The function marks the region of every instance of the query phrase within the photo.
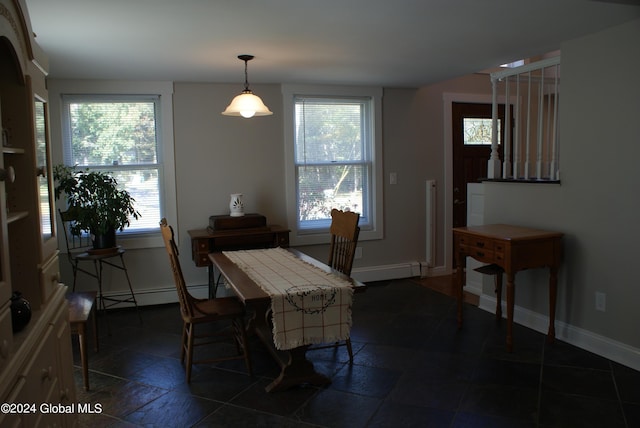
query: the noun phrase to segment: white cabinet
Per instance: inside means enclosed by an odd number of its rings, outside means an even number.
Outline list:
[[[57,238],[54,211],[48,124],[48,96],[46,88],[47,60],[35,42],[24,0],[0,0],[0,120],[2,131],[2,145],[0,149],[0,401],[4,403],[34,403],[36,412],[0,414],[0,427],[75,426],[75,414],[49,413],[40,411],[39,406],[47,403],[60,405],[76,403],[67,303],[65,299],[66,287],[59,283]],[[21,331],[14,331],[11,314],[11,295],[18,291],[30,302],[32,313],[30,322]]]

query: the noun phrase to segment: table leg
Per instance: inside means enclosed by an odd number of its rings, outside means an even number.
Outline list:
[[[84,386],[85,390],[89,391],[88,363],[87,346],[85,322],[77,322],[76,326],[78,334],[81,360],[83,379]]]
[[[550,267],[549,292],[549,317],[548,342],[553,343],[555,340],[555,312],[556,308],[557,288],[557,277],[558,267]]]
[[[259,337],[281,369],[279,376],[265,388],[267,392],[272,392],[287,389],[304,383],[308,383],[319,386],[328,384],[331,382],[329,378],[315,371],[313,363],[306,358],[307,345],[289,350],[278,350],[275,346],[270,321],[270,304],[252,305],[252,307],[255,311],[247,326],[248,334],[255,334]]]
[[[208,269],[208,289],[209,297],[210,299],[215,297],[215,291],[214,293],[215,283],[215,275],[214,268],[213,264],[209,264]]]
[[[458,328],[461,328],[463,323],[463,300],[464,296],[463,294],[463,290],[465,279],[465,275],[466,257],[462,256],[460,252],[456,250],[455,254],[456,262],[456,288],[455,292],[457,296],[457,314]]]
[[[507,276],[507,325],[506,346],[508,352],[512,352],[513,346],[513,340],[512,336],[513,326],[514,304],[515,296],[515,282],[514,284],[515,274],[508,271]]]
[[[497,305],[496,308],[496,320],[499,321],[502,319],[502,282],[503,280],[501,272],[497,272],[495,280]]]
[[[313,363],[306,359],[306,351],[309,346],[303,346],[288,351],[283,354],[288,356],[281,365],[281,373],[275,380],[266,387],[266,392],[273,392],[287,389],[291,387],[299,385],[303,383],[310,383],[317,386],[326,385],[331,382],[329,378],[321,374],[316,372]]]

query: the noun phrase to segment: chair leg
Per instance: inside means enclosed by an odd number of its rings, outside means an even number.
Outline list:
[[[190,383],[191,379],[191,375],[193,359],[193,345],[195,333],[195,325],[190,323],[188,324],[187,339],[187,347],[186,354],[187,352],[186,373],[187,383]]]
[[[180,360],[183,365],[185,361],[185,352],[187,344],[187,334],[188,324],[185,322],[183,322],[183,327],[181,341],[181,351]]]
[[[353,355],[352,346],[350,338],[349,337],[346,341],[347,351],[348,349],[349,361],[351,365],[353,362]]]

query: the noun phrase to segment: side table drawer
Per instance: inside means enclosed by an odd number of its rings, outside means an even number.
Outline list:
[[[476,247],[464,246],[460,246],[461,252],[467,256],[473,257],[475,259],[482,262],[489,263],[493,263],[495,259],[495,255],[494,251]]]
[[[277,241],[277,243],[276,247],[287,248],[289,247],[289,232],[287,231],[282,233],[278,233],[276,237]]]
[[[192,239],[192,259],[197,267],[210,266],[210,262],[208,258],[209,248],[209,240],[204,238],[200,239]]]
[[[201,267],[205,266],[209,266],[211,264],[207,254],[198,254],[197,257],[196,261],[195,259],[196,266]]]
[[[497,242],[494,246],[494,257],[496,262],[500,262],[504,261],[505,257],[505,245],[502,243]]]
[[[481,249],[488,250],[494,250],[494,242],[493,240],[480,237],[476,237],[463,235],[459,239],[460,245]]]

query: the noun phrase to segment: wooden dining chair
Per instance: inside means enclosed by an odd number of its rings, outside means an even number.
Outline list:
[[[354,212],[332,209],[331,214],[332,220],[330,228],[330,233],[331,237],[330,244],[328,266],[350,277],[352,268],[360,230],[358,225],[359,219],[359,214]],[[343,342],[328,345],[312,346],[310,350],[330,348],[335,348],[346,345],[350,363],[353,363],[353,354],[351,341],[349,337]]]
[[[181,361],[185,365],[187,382],[190,383],[191,378],[192,364],[217,362],[244,358],[248,374],[252,376],[252,368],[250,360],[244,319],[245,309],[242,303],[235,297],[223,297],[208,299],[199,299],[192,296],[189,292],[185,283],[179,260],[179,252],[175,242],[173,229],[163,217],[160,224],[162,235],[169,258],[179,299],[181,314],[183,321]],[[235,343],[237,353],[234,355],[217,357],[199,360],[194,360],[194,347],[223,342],[227,339]],[[231,321],[231,328],[205,333],[196,334],[196,326],[210,325],[222,321]]]

